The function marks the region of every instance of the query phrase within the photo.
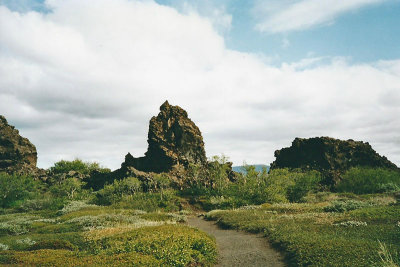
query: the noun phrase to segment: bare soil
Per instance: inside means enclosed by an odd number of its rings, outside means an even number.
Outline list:
[[[188,218],[188,223],[190,226],[198,228],[215,237],[219,254],[218,262],[216,266],[250,266],[255,267],[260,266],[265,267],[269,266],[278,267],[285,266],[282,255],[271,247],[266,238],[261,235],[250,234],[241,231],[220,229],[213,221],[207,221],[197,216]]]

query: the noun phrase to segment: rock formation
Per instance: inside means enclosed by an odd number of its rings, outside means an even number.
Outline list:
[[[115,179],[119,180],[128,177],[135,177],[145,183],[151,181],[157,173],[166,172],[174,183],[179,187],[183,181],[182,179],[189,164],[207,165],[207,160],[205,152],[203,139],[200,130],[188,116],[187,112],[178,106],[172,106],[166,101],[161,105],[159,114],[151,118],[149,127],[148,138],[148,149],[144,157],[135,158],[129,152],[125,157],[125,161],[121,164],[121,168],[107,174],[98,173],[94,173],[88,181],[87,186],[96,190],[108,183],[112,183]]]
[[[5,117],[0,115],[0,172],[14,173],[21,174],[29,174],[37,171],[36,165],[37,161],[37,153],[36,148],[28,139],[23,137],[19,135],[19,131],[13,126],[9,125]]]
[[[178,106],[172,106],[166,101],[161,105],[159,115],[151,118],[148,135],[148,149],[144,157],[135,158],[129,153],[125,156],[125,161],[121,167],[129,166],[141,171],[158,173],[171,171],[176,166],[182,165],[184,167],[191,163],[196,164],[205,164],[207,160],[205,154],[203,138],[199,129],[188,117],[187,112]]]
[[[384,156],[380,156],[377,152],[373,150],[369,143],[365,142],[350,140],[345,141],[327,137],[314,137],[316,138],[305,139],[297,138],[292,142],[292,146],[275,151],[276,160],[271,165],[271,169],[282,168],[299,168],[307,170],[317,170],[322,172],[326,177],[326,184],[333,185],[340,179],[340,175],[350,168],[357,166],[379,167],[393,169],[398,169],[396,165],[391,162]]]

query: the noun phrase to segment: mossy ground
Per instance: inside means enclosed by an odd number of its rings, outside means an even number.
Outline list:
[[[209,266],[216,261],[216,250],[215,241],[205,233],[182,224],[185,220],[184,215],[177,213],[165,213],[161,212],[147,213],[139,210],[123,209],[115,209],[110,207],[86,206],[82,203],[82,210],[76,207],[69,212],[37,212],[8,214],[0,215],[0,251],[0,264],[10,266]]]
[[[400,262],[400,205],[395,205],[392,197],[383,195],[347,196],[330,193],[325,195],[323,200],[305,203],[267,204],[234,210],[212,211],[206,215],[206,219],[217,220],[221,227],[245,230],[251,232],[263,233],[275,246],[284,252],[289,266],[398,266]],[[326,212],[327,208],[340,198],[342,202],[355,201],[348,198],[358,198],[363,205],[355,208],[352,203],[351,210],[340,212]],[[381,244],[385,245],[385,251],[383,251]],[[314,196],[314,200],[319,198]]]

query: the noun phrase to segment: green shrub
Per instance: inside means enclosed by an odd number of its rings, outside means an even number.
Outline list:
[[[100,205],[110,205],[121,201],[124,196],[128,196],[136,194],[142,191],[142,184],[137,178],[129,177],[122,180],[116,180],[111,184],[104,186],[104,188],[98,191],[96,195],[96,203]]]
[[[76,178],[68,178],[54,184],[49,187],[49,190],[53,196],[61,198],[66,198],[70,200],[74,200],[87,198],[89,195],[89,191],[84,189],[83,188],[85,184],[86,183],[81,180]]]
[[[71,171],[75,171],[80,173],[83,174],[87,174],[87,175],[94,171],[105,172],[110,172],[110,169],[102,167],[99,163],[95,162],[85,162],[80,159],[76,159],[72,161],[70,161],[62,160],[55,163],[54,166],[50,167],[49,169],[52,173],[57,174],[67,173]]]
[[[245,166],[246,171],[245,174],[237,174],[235,182],[229,181],[217,190],[212,187],[201,186],[197,185],[184,191],[183,196],[191,196],[191,203],[200,203],[205,210],[235,208],[248,205],[259,205],[267,202],[270,203],[301,202],[308,193],[317,191],[321,180],[321,176],[319,172],[315,171],[311,171],[305,172],[300,170],[278,169],[273,170],[268,174],[265,168],[262,172],[256,171],[255,166]]]
[[[309,171],[305,172],[300,170],[276,169],[270,172],[267,179],[267,183],[266,192],[267,198],[265,202],[273,203],[280,202],[285,202],[289,201],[294,202],[298,202],[310,192],[316,191],[319,187],[319,183],[321,180],[321,174],[316,171]]]
[[[400,172],[398,171],[379,168],[355,167],[347,171],[344,175],[342,179],[335,188],[340,192],[352,192],[358,194],[364,194],[397,191],[400,187]]]
[[[11,207],[15,202],[23,200],[36,193],[36,188],[37,190],[38,184],[32,178],[25,176],[11,175],[4,173],[0,173],[0,207],[5,208]]]
[[[317,190],[319,186],[319,184],[322,179],[322,177],[320,173],[316,171],[308,171],[310,172],[301,173],[297,173],[297,177],[295,179],[295,184],[288,187],[288,191],[287,193],[289,201],[294,202],[298,202],[302,200],[309,192],[313,192]]]
[[[19,211],[27,212],[32,211],[55,210],[57,210],[63,207],[66,199],[60,198],[51,197],[47,197],[43,199],[30,199],[26,200],[23,202],[21,204],[17,209]]]

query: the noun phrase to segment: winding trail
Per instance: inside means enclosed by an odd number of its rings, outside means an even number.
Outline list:
[[[198,228],[215,237],[219,254],[218,264],[215,266],[259,266],[265,267],[269,266],[274,267],[281,267],[285,266],[282,259],[282,256],[270,246],[266,239],[260,235],[251,234],[240,231],[232,230],[225,230],[221,229],[212,221],[206,221],[198,217],[188,217],[188,225]]]

